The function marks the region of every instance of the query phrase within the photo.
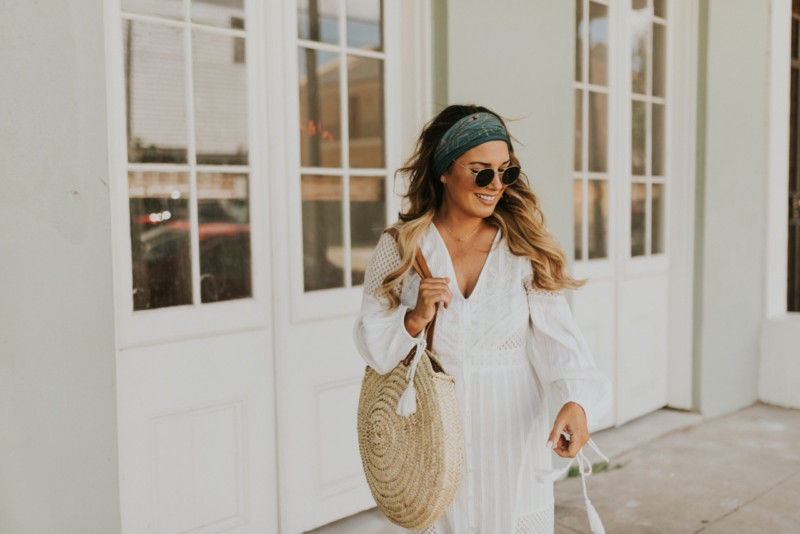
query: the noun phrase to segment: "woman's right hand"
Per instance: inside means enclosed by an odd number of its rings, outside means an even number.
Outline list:
[[[449,278],[427,278],[420,281],[418,293],[417,302],[414,309],[408,312],[405,317],[405,327],[409,334],[413,337],[417,335],[430,323],[434,316],[438,305],[441,301],[446,309],[452,301],[452,294],[449,287]]]

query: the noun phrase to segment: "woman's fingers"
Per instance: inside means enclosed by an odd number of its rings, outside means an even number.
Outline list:
[[[561,457],[565,457],[574,458],[589,438],[589,434],[585,414],[581,406],[573,402],[569,402],[564,405],[556,418],[553,428],[548,439],[548,445],[554,447],[554,452]]]

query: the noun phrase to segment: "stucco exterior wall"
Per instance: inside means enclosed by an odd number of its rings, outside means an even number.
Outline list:
[[[472,103],[486,106],[511,120],[508,125],[512,135],[516,137],[515,149],[534,190],[540,198],[550,229],[560,242],[565,252],[573,250],[572,178],[574,121],[574,2],[499,0],[491,2],[480,0],[447,1],[447,50],[446,81],[438,80],[434,72],[435,95],[439,98],[446,92],[447,102],[435,102],[437,111],[447,104]]]
[[[49,533],[111,534],[120,532],[115,385],[115,360],[109,199],[108,195],[103,16],[102,1],[54,0],[46,2],[2,2],[0,19],[0,204],[0,333],[0,532],[20,534]]]
[[[758,396],[757,384],[760,328],[764,307],[764,257],[762,244],[765,231],[765,201],[768,95],[767,76],[770,3],[745,0],[703,0],[700,4],[700,63],[700,86],[698,92],[698,147],[695,310],[696,406],[707,416],[715,416],[751,404]]]

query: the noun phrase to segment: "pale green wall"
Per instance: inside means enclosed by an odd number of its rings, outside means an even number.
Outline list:
[[[113,534],[120,531],[115,380],[115,355],[112,284],[109,194],[107,186],[107,155],[103,18],[101,0],[50,0],[46,2],[0,1],[0,230],[0,533],[19,534]]]
[[[695,394],[697,406],[705,415],[714,416],[751,404],[757,399],[759,336],[764,307],[764,257],[766,158],[768,97],[767,86],[769,2],[746,0],[703,0],[700,4],[700,66],[698,120],[697,224],[696,233],[695,353],[697,376]]]
[[[521,1],[517,0],[452,0],[447,3],[447,27],[434,26],[434,33],[446,31],[446,65],[434,77],[435,113],[447,104],[472,103],[489,107],[511,121],[508,128],[516,138],[515,149],[535,191],[539,195],[550,228],[571,258],[573,248],[572,203],[572,184],[574,49],[574,2],[546,0]],[[436,43],[435,57],[442,58],[442,43]],[[435,16],[441,12],[441,6],[434,11]],[[444,94],[447,100],[440,102]]]

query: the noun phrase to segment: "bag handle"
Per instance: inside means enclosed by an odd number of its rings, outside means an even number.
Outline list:
[[[429,278],[433,277],[420,248],[418,246],[415,256],[413,267],[421,279]],[[426,337],[426,345],[429,350],[432,350],[435,325],[438,314],[438,306],[433,318],[427,326]],[[388,234],[392,236],[396,242],[399,233],[396,227],[391,227],[385,230]],[[403,360],[403,364],[407,366],[411,363],[416,349],[413,347],[408,356]]]

